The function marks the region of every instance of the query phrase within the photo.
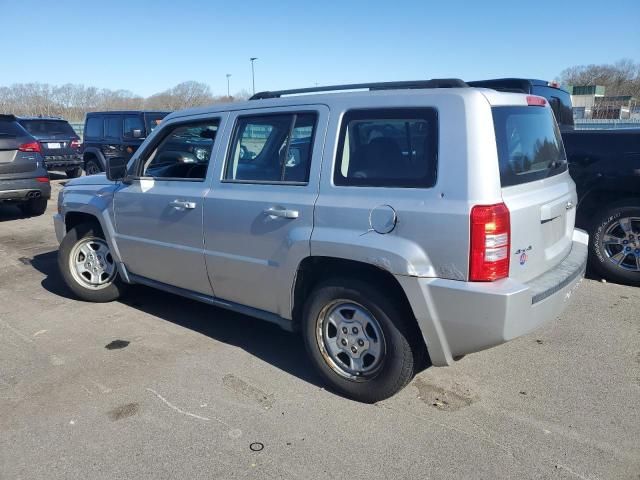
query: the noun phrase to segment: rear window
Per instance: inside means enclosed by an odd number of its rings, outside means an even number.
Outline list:
[[[345,113],[342,123],[334,179],[335,186],[361,186],[415,188],[427,188],[435,185],[438,141],[437,132],[437,112],[431,108],[354,110]]]
[[[60,135],[77,136],[75,132],[69,123],[65,121],[39,120],[23,120],[19,122],[29,133],[38,138],[45,138],[51,136]]]
[[[37,138],[45,138],[57,135],[67,135],[71,137],[77,136],[76,132],[69,123],[63,120],[21,120],[20,123],[30,134]]]
[[[500,166],[501,183],[503,187],[525,183],[549,177],[566,171],[567,165],[565,152],[559,130],[551,112],[546,108],[526,106],[528,107],[492,107],[494,125]]]

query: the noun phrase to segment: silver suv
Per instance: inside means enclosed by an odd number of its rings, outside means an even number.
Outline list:
[[[561,313],[573,289],[584,275],[588,236],[574,227],[576,192],[568,171],[562,140],[549,105],[540,97],[470,87],[458,80],[425,81],[341,86],[260,93],[248,101],[176,112],[168,116],[128,162],[111,157],[105,174],[70,180],[59,196],[55,227],[60,244],[59,267],[68,286],[83,300],[102,302],[118,299],[127,283],[143,284],[264,319],[289,330],[299,330],[313,363],[331,388],[365,403],[385,399],[404,387],[420,367],[449,365],[463,355],[495,346],[525,333]]]

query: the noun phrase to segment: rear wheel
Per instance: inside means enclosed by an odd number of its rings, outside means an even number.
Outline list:
[[[109,247],[101,231],[95,224],[81,224],[71,229],[61,243],[58,256],[58,266],[67,286],[82,300],[94,302],[107,302],[115,300],[124,292],[124,285],[118,277],[116,264]]]
[[[19,205],[20,208],[25,215],[30,216],[39,216],[44,214],[47,207],[48,199],[42,197],[34,199],[31,199]]]
[[[373,403],[390,397],[407,385],[412,378],[422,356],[421,345],[412,340],[408,315],[381,290],[357,279],[331,279],[317,286],[310,295],[305,305],[303,321],[303,334],[307,350],[315,367],[332,388],[352,399],[368,403]]]
[[[65,171],[67,178],[76,178],[82,175],[82,168],[80,167],[74,167],[76,168],[68,169]]]
[[[613,281],[633,285],[640,285],[640,207],[637,200],[627,200],[610,205],[597,213],[594,218],[594,224],[590,241],[590,262],[593,269],[604,278]]]
[[[102,169],[97,159],[93,158],[89,158],[85,163],[85,169],[86,175],[93,175],[98,174],[102,172]]]

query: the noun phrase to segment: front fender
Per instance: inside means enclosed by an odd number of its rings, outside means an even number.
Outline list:
[[[115,192],[121,187],[115,184],[108,185],[84,185],[81,187],[66,187],[61,193],[62,197],[61,208],[62,212],[65,217],[72,213],[81,213],[90,215],[98,221],[105,236],[105,239],[116,262],[120,271],[123,261],[115,238],[115,218],[113,212],[113,200]],[[126,272],[121,272],[126,281]]]

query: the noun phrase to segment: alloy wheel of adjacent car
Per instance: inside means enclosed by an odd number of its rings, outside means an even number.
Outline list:
[[[594,225],[591,232],[590,247],[590,263],[593,269],[604,278],[616,282],[634,285],[640,285],[640,205],[636,205],[632,199],[608,206],[594,215]]]
[[[605,232],[602,239],[604,252],[609,261],[620,268],[635,272],[640,272],[640,217],[622,217],[610,225]]]

